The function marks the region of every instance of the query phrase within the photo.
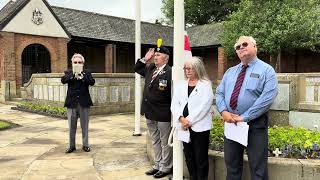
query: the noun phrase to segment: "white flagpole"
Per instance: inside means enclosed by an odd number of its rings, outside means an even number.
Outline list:
[[[136,136],[141,136],[140,125],[140,121],[141,117],[140,113],[141,105],[141,78],[139,74],[135,73],[135,129],[133,135]],[[136,8],[135,15],[136,18],[135,23],[135,63],[140,57],[141,59],[141,0],[136,0],[135,4]]]
[[[184,59],[184,30],[185,26],[184,19],[184,0],[175,0],[174,3],[174,54],[172,74],[173,76],[173,90],[176,86],[176,82],[184,78],[182,67],[183,69]],[[181,142],[177,140],[177,134],[175,130],[173,133],[173,180],[182,180],[183,178],[183,161],[182,144]],[[173,124],[173,130],[175,127],[175,123],[171,123]]]

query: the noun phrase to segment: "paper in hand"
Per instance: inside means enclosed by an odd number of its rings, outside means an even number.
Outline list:
[[[249,125],[245,122],[239,122],[235,125],[234,123],[229,123],[225,122],[224,127],[224,134],[227,139],[232,140],[241,144],[244,146],[247,146],[248,142],[248,135]]]
[[[190,142],[190,134],[189,129],[186,130],[181,127],[181,123],[178,123],[177,128],[177,138],[180,142],[181,141],[188,143]]]
[[[72,70],[74,74],[80,74],[83,70],[83,64],[73,64],[72,66]]]

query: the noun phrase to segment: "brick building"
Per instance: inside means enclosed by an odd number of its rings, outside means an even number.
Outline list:
[[[28,82],[33,73],[59,73],[71,67],[70,59],[75,52],[83,54],[86,59],[86,68],[96,73],[114,73],[133,72],[133,67],[135,60],[134,50],[135,42],[135,24],[134,20],[60,7],[51,6],[46,0],[15,0],[7,3],[0,11],[0,72],[1,88],[5,84],[10,87],[10,97],[19,97],[20,93],[19,89],[23,84]],[[223,74],[227,68],[239,62],[236,60],[229,60],[225,58],[223,49],[220,44],[218,37],[222,30],[221,24],[208,24],[206,25],[192,27],[187,29],[192,50],[193,55],[199,56],[203,57],[210,79],[214,81],[222,78]],[[297,51],[296,55],[292,55],[282,54],[281,69],[282,72],[314,72],[320,70],[320,64],[313,60],[319,58],[319,54],[302,51]],[[173,51],[173,28],[151,23],[142,22],[141,29],[142,56],[148,48],[154,47],[155,43],[158,38],[163,38],[164,45]],[[308,62],[301,61],[301,58],[306,58]],[[172,56],[169,63],[172,64]]]

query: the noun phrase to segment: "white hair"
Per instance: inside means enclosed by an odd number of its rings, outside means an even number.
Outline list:
[[[198,79],[199,80],[209,80],[204,64],[200,57],[195,57],[195,56],[185,61],[184,66],[188,65],[187,64],[191,65],[192,68],[195,72]],[[185,74],[185,79],[187,79],[186,75]]]
[[[80,54],[79,53],[75,53],[72,57],[71,60],[73,62],[75,58],[80,58],[84,64],[85,62],[85,58]]]
[[[237,40],[235,44],[234,45],[234,49],[236,49],[236,46],[239,45],[239,43],[238,45],[239,40],[244,38],[249,40],[250,41],[256,46],[256,40],[251,36],[240,36]]]

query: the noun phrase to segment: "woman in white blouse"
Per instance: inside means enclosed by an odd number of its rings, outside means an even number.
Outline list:
[[[203,62],[197,57],[193,57],[184,63],[184,70],[185,80],[182,80],[175,89],[171,105],[171,109],[173,116],[173,122],[176,123],[176,128],[178,132],[178,139],[183,141],[184,151],[185,157],[191,180],[208,180],[208,170],[209,166],[208,161],[208,153],[210,130],[212,127],[212,121],[211,108],[213,101],[213,94],[211,82],[208,77]]]

